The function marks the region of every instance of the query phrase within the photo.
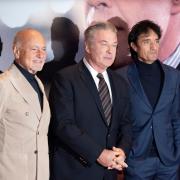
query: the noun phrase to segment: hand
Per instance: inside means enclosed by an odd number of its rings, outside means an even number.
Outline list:
[[[123,169],[128,167],[128,165],[124,162],[126,157],[124,151],[123,150],[119,148],[113,147],[113,151],[115,152],[119,152],[119,155],[114,158],[113,160],[114,164],[113,162],[112,165],[107,168],[109,169],[116,169],[120,171],[123,170]]]
[[[120,148],[113,147],[112,150],[115,152],[119,152],[119,156],[120,155],[125,158],[124,159],[125,161],[126,157],[124,151]]]
[[[117,157],[113,160],[115,163],[114,162],[110,168],[111,169],[116,169],[120,171],[123,170],[123,169],[128,167],[128,166],[124,161],[124,157],[120,156]]]
[[[97,160],[102,166],[107,167],[115,166],[116,163],[113,161],[115,158],[119,156],[119,152],[118,152],[111,150],[104,149],[100,155]]]

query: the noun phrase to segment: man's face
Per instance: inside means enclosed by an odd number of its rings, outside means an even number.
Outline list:
[[[108,20],[113,23],[117,27],[118,31],[118,46],[116,62],[114,62],[118,65],[126,64],[125,61],[130,61],[128,46],[127,41],[129,31],[132,27],[134,25],[138,22],[145,19],[149,19],[160,25],[163,31],[162,37],[162,41],[163,39],[164,33],[166,32],[169,20],[170,14],[171,4],[169,0],[86,0],[87,2],[87,19],[90,23],[91,21],[104,20]]]
[[[154,31],[150,30],[149,31],[148,33],[144,33],[140,35],[139,36],[137,40],[136,45],[135,43],[131,43],[131,47],[137,52],[139,60],[140,60],[148,64],[150,64],[157,60],[158,56],[159,46],[159,40],[158,36]]]
[[[117,44],[117,37],[116,33],[111,31],[112,30],[96,30],[98,31],[94,32],[92,39],[91,39],[85,44],[85,48],[89,58],[88,59],[88,60],[90,64],[95,70],[99,72],[103,72],[108,67],[112,65],[114,61],[116,52]]]
[[[34,74],[38,71],[42,70],[43,65],[44,65],[47,54],[46,53],[46,48],[44,38],[39,34],[35,34],[31,36],[27,35],[28,36],[24,38],[26,39],[22,42],[20,49],[19,47],[19,53],[17,57],[16,55],[16,59],[17,63],[25,69],[29,71],[29,72]]]

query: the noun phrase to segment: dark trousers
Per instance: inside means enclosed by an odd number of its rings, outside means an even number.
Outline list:
[[[128,167],[125,173],[125,180],[179,180],[178,175],[178,165],[169,166],[165,166],[160,160],[158,157],[149,157],[145,159],[131,160],[133,159],[128,160]]]

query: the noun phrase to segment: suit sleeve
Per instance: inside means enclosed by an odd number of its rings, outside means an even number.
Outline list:
[[[120,115],[121,119],[119,121],[121,122],[120,125],[118,147],[124,150],[124,151],[127,157],[128,156],[130,149],[132,145],[132,127],[131,112],[130,101],[129,88],[128,84],[124,81],[122,81],[120,85],[122,89],[122,90],[121,94],[125,94],[123,96],[124,101],[123,102],[124,105],[120,104],[119,107],[120,108],[119,112],[124,112]],[[123,110],[120,109],[123,107]]]
[[[120,131],[120,136],[118,137],[120,137],[118,145],[119,148],[123,149],[126,155],[127,156],[128,156],[130,149],[132,145],[132,126],[129,115],[128,112],[129,114],[129,105],[126,106],[128,107],[126,107],[124,112],[123,115]]]
[[[74,114],[79,112],[74,112],[75,101],[75,97],[73,95],[73,83],[64,75],[59,73],[55,78],[55,79],[51,87],[49,99],[52,115],[52,119],[50,131],[51,136],[55,135],[58,140],[73,151],[74,153],[88,165],[94,163],[99,156],[103,149],[103,148],[96,143],[88,134],[81,129],[76,122],[75,116],[76,115]]]

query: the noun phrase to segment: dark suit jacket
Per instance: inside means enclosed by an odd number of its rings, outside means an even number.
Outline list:
[[[114,72],[108,70],[108,73],[112,90],[113,101],[113,105],[111,125],[108,127],[105,119],[97,89],[94,81],[90,73],[83,63],[82,61],[79,64],[66,68],[58,73],[52,86],[50,93],[50,104],[52,112],[52,119],[49,133],[50,139],[51,155],[50,162],[51,160],[51,180],[95,180],[102,180],[104,175],[109,180],[114,178],[114,170],[108,170],[97,163],[96,160],[104,148],[112,149],[113,146],[121,147],[128,155],[131,143],[131,123],[128,116],[129,106],[129,99],[126,82],[118,75]]]
[[[117,71],[129,82],[130,88],[130,93],[132,108],[132,113],[131,115],[133,123],[133,146],[130,152],[129,159],[136,159],[143,158],[148,156],[148,150],[152,140],[153,134],[154,134],[155,141],[160,158],[165,165],[172,165],[180,162],[180,73],[176,70],[166,65],[161,64],[164,74],[164,82],[163,86],[162,91],[157,104],[154,110],[151,106],[141,84],[139,75],[134,63]]]

